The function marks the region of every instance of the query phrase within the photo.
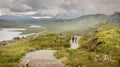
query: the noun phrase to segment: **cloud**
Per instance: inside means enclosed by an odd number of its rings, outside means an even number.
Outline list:
[[[68,17],[72,18],[70,17],[75,17],[83,15],[92,14],[102,13],[103,14],[108,14],[108,15],[113,13],[116,12],[120,12],[120,6],[119,8],[120,3],[120,0],[1,0],[0,3],[0,15],[5,14],[18,15],[25,16],[23,15],[28,16],[55,16]]]
[[[43,16],[39,17],[33,16],[31,17],[35,19],[47,18],[51,18],[53,17],[47,16]]]

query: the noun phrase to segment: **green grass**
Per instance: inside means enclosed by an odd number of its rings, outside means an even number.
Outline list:
[[[53,34],[39,35],[31,36],[26,39],[22,39],[16,42],[15,44],[11,45],[4,46],[0,46],[0,67],[18,67],[19,62],[22,57],[27,53],[33,51],[41,49],[46,49],[50,50],[51,49],[56,50],[60,50],[56,52],[55,55],[57,58],[62,60],[64,64],[74,67],[82,66],[83,67],[119,67],[120,65],[120,29],[119,25],[115,25],[109,24],[103,26],[97,30],[95,30],[95,31],[83,36],[82,37],[79,42],[80,46],[80,48],[78,49],[66,49],[70,46],[69,43],[71,36],[73,36],[73,34]],[[109,60],[103,60],[103,59],[105,55],[108,55],[109,58],[115,61],[116,62],[113,62]],[[103,58],[96,61],[95,60],[96,55],[99,55],[99,58]]]
[[[98,60],[100,61],[95,61],[95,56],[98,55],[102,58],[104,58],[104,54],[90,52],[85,50],[79,49],[74,50],[68,49],[63,49],[55,53],[55,56],[59,59],[61,59],[63,63],[69,66],[76,67],[80,66],[85,67],[119,67],[118,64],[119,63],[116,63],[108,61]]]
[[[54,34],[48,34],[46,35],[40,35],[29,37],[28,39],[24,39],[19,41],[12,45],[2,46],[0,48],[0,67],[18,67],[19,60],[28,52],[37,50],[42,49],[59,49],[68,48],[70,46],[69,43],[70,35]]]
[[[75,50],[67,49],[63,49],[57,52],[56,52],[55,56],[59,59],[61,59],[63,62],[64,63],[73,67],[79,67],[77,66],[84,67],[120,67],[120,27],[119,25],[115,25],[110,24],[102,26],[100,29],[99,29],[94,32],[92,32],[87,35],[82,36],[82,37],[79,42],[80,46],[80,48]],[[96,62],[95,59],[95,58],[98,54],[99,58]],[[105,55],[107,55],[109,59],[105,60],[104,59]]]

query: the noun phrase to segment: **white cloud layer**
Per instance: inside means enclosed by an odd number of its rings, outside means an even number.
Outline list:
[[[59,16],[70,17],[75,17],[83,15],[92,14],[102,13],[103,14],[111,14],[115,12],[120,12],[120,0],[0,0],[0,15],[5,14],[18,15],[25,16],[23,15],[34,16],[57,16],[55,15]]]
[[[51,18],[53,17],[47,16],[40,17],[32,16],[32,18],[36,19],[47,18]]]

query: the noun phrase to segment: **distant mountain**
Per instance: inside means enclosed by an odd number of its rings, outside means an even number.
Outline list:
[[[95,29],[101,26],[102,25],[107,23],[108,16],[100,14],[96,14],[98,15],[91,15],[83,16],[78,18],[67,20],[61,20],[63,19],[59,20],[54,20],[40,21],[38,23],[34,23],[40,25],[47,27],[49,30],[56,32],[72,33],[86,33]]]
[[[114,14],[109,17],[108,22],[111,23],[120,24],[120,13],[118,12]]]
[[[80,32],[85,33],[87,33],[96,29],[103,25],[108,24],[120,24],[120,13],[116,13],[112,15],[97,14],[91,15],[87,15],[76,18],[70,19],[64,20],[66,19],[62,20],[64,19],[56,19],[48,20],[40,21],[37,23],[34,24],[39,24],[46,27],[51,30],[53,31],[60,32],[65,32],[69,33],[67,32],[78,33],[82,33]]]
[[[4,20],[0,20],[0,28],[13,28],[18,27],[16,28],[26,27],[28,25],[25,24],[17,23]]]
[[[49,30],[51,31],[49,32],[58,32],[73,33],[87,33],[91,31],[95,30],[101,26],[107,24],[120,24],[120,13],[118,12],[116,13],[115,13],[112,15],[97,14],[91,15],[87,15],[76,18],[70,19],[64,19],[55,17],[51,18],[47,18],[37,19],[31,17],[23,16],[25,17],[19,16],[14,16],[6,15],[0,16],[0,19],[2,19],[13,22],[22,23],[32,24],[37,25],[44,26]]]
[[[38,22],[38,20],[28,16],[21,16],[9,15],[2,15],[1,17],[0,15],[0,19],[5,20],[12,22],[21,23],[29,23]]]
[[[87,15],[82,16],[75,18],[71,19],[67,19],[63,17],[64,18],[57,16],[55,16],[51,18],[40,18],[36,19],[32,17],[28,16],[23,16],[9,15],[4,15],[0,16],[0,19],[9,21],[13,22],[22,23],[31,23],[44,22],[56,22],[63,21],[67,21],[76,20],[74,21],[79,20],[77,21],[90,18],[97,18],[95,17],[100,18],[100,16],[102,20],[102,18],[106,18],[107,22],[110,23],[119,23],[120,25],[120,12],[117,12],[115,13],[114,14],[109,16],[107,15],[101,14]]]

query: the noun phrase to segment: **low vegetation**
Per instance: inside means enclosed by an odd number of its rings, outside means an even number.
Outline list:
[[[23,39],[18,41],[14,44],[13,45],[1,46],[0,49],[0,67],[18,67],[19,60],[28,52],[41,49],[61,49],[68,48],[70,46],[69,43],[70,37],[71,35],[55,34],[49,34],[45,35],[40,35],[32,36],[26,39]]]
[[[63,61],[63,63],[64,63],[73,67],[80,67],[78,66],[83,67],[120,67],[120,51],[119,53],[120,49],[120,27],[119,25],[115,25],[110,24],[102,26],[100,29],[99,29],[94,32],[89,33],[88,35],[84,35],[80,40],[79,42],[80,46],[80,48],[75,50],[67,49],[63,49],[57,52],[56,52],[55,56]]]
[[[24,38],[17,41],[15,44],[11,45],[4,46],[0,46],[0,67],[19,67],[19,62],[22,57],[28,52],[29,52],[41,49],[46,49],[51,50],[49,49],[56,50],[60,50],[55,53],[55,57],[61,60],[62,60],[63,63],[69,66],[76,67],[120,67],[120,32],[120,26],[118,25],[108,24],[101,27],[93,32],[91,32],[86,35],[82,36],[82,37],[79,42],[80,46],[80,48],[76,49],[68,49],[69,45],[70,47],[69,42],[72,35],[73,37],[73,34],[48,34],[42,35],[38,34],[33,36],[29,36],[28,38]]]

